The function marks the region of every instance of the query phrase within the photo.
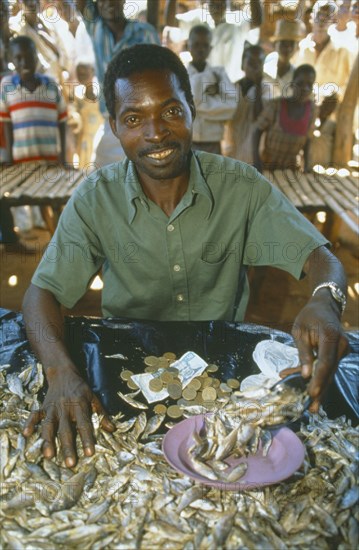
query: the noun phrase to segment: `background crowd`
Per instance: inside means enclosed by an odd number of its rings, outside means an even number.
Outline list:
[[[55,162],[81,169],[90,165],[100,167],[122,159],[124,155],[119,142],[112,134],[104,101],[102,85],[108,63],[116,53],[136,43],[154,43],[169,47],[179,55],[188,69],[197,113],[193,133],[194,148],[225,155],[254,164],[259,169],[290,169],[312,170],[317,164],[326,168],[336,163],[336,138],[340,132],[355,136],[358,124],[357,94],[358,66],[359,2],[350,0],[299,0],[295,2],[231,1],[225,0],[192,1],[156,0],[157,27],[147,22],[153,1],[94,0],[2,0],[0,54],[1,87],[0,110],[0,158],[2,163]],[[1,242],[15,241],[10,212],[1,204],[2,215]],[[349,119],[341,115],[341,109],[349,113]]]

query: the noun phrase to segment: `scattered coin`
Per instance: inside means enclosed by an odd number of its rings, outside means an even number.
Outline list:
[[[148,366],[158,366],[159,364],[159,358],[155,356],[147,356],[146,358],[145,356],[144,363]]]
[[[154,366],[148,366],[144,368],[145,372],[150,373],[156,372],[158,369],[158,367]]]
[[[128,370],[123,370],[120,374],[121,379],[125,381],[129,380],[134,373],[132,371]]]
[[[167,370],[167,372],[174,373],[172,374],[177,375],[179,374],[179,370],[175,367],[169,367]]]
[[[211,387],[205,387],[202,393],[202,397],[203,401],[207,402],[208,401],[215,401],[215,400],[217,397],[217,392],[215,388]]]
[[[226,383],[230,388],[235,389],[239,388],[240,384],[238,380],[234,379],[230,378],[232,379],[228,379]]]
[[[217,372],[219,367],[217,365],[213,364],[209,364],[207,368],[206,367],[207,372],[208,372],[212,373]]]
[[[162,390],[163,386],[163,382],[160,377],[158,377],[151,380],[150,380],[149,384],[149,388],[153,391],[157,392]]]
[[[163,358],[164,357],[170,361],[171,362],[175,361],[177,357],[175,356],[177,355],[172,352],[166,352],[163,354]]]
[[[161,404],[158,404],[154,406],[154,412],[157,414],[166,414],[167,410],[167,407],[165,405]]]
[[[211,380],[213,380],[209,377],[205,378],[202,382],[202,387],[203,389],[211,386]]]
[[[180,418],[178,417],[182,416],[182,412],[181,408],[177,405],[172,405],[168,407],[167,412],[168,416],[169,416],[172,418]]]
[[[169,365],[169,361],[165,357],[161,357],[157,360],[159,361],[158,364],[159,368],[167,368]]]
[[[134,380],[130,379],[127,381],[127,385],[130,389],[137,390],[138,388],[138,386]]]
[[[182,395],[186,400],[190,401],[196,398],[197,394],[197,392],[195,389],[188,386],[182,391]]]
[[[214,378],[212,382],[212,386],[215,388],[219,388],[220,384],[220,380],[215,378]]]
[[[160,377],[161,377],[161,379],[164,383],[168,384],[172,382],[173,382],[173,374],[166,371],[162,373]]]
[[[226,383],[221,383],[220,386],[220,390],[221,388],[222,392],[227,393],[231,393],[232,390],[231,389]]]
[[[169,392],[170,397],[177,400],[178,399],[182,396],[182,387],[180,383],[173,382],[169,384],[168,384],[167,388],[168,394]]]
[[[201,387],[201,381],[199,379],[195,378],[190,382],[189,386],[196,390],[197,392]]]

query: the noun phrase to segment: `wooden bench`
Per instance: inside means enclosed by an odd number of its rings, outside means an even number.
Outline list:
[[[39,205],[43,216],[50,233],[54,233],[62,209],[85,174],[81,171],[72,168],[66,169],[60,166],[46,165],[35,163],[24,163],[15,165],[8,167],[1,167],[0,174],[0,181],[1,199],[5,200],[9,206],[33,205]]]
[[[358,177],[351,175],[346,177],[335,175],[296,172],[289,170],[277,170],[273,172],[265,172],[264,175],[285,194],[288,199],[302,212],[313,216],[319,211],[324,210],[327,214],[327,220],[324,230],[327,237],[335,240],[337,236],[333,234],[336,224],[335,216],[337,216],[358,235],[359,233],[358,223],[359,207],[359,198]],[[10,206],[31,205],[39,205],[49,229],[53,233],[62,209],[80,182],[87,175],[82,171],[71,168],[67,170],[60,167],[42,165],[32,164],[20,164],[9,167],[2,167],[0,173],[0,180],[1,198],[7,201]]]
[[[302,212],[313,216],[320,211],[325,211],[327,215],[327,220],[323,231],[327,237],[334,241],[337,239],[337,217],[345,223],[355,234],[359,235],[359,179],[354,175],[345,176],[320,174],[314,172],[308,173],[295,172],[291,170],[277,170],[273,172],[265,172],[264,174],[275,186],[279,188],[294,205]]]

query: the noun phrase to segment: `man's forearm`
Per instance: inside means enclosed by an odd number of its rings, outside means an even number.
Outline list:
[[[347,294],[347,279],[342,265],[338,259],[324,246],[321,246],[313,251],[310,255],[305,265],[304,270],[307,274],[311,293],[321,284],[327,282],[335,282],[346,296]],[[317,291],[314,298],[324,298],[327,296],[333,303],[337,305],[338,312],[341,313],[340,304],[336,304],[332,298],[328,288],[323,288]]]
[[[33,350],[43,365],[48,381],[51,377],[59,372],[67,369],[77,370],[71,359],[65,344],[64,337],[64,324],[60,306],[51,292],[42,289],[31,284],[25,295],[23,303],[23,312],[27,335]]]

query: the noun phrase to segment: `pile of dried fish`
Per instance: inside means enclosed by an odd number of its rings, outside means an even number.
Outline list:
[[[239,462],[233,469],[226,461],[230,456],[233,458],[241,458],[257,452],[261,435],[261,429],[243,420],[237,418],[237,422],[233,422],[233,417],[226,415],[222,410],[216,415],[208,415],[204,417],[204,425],[201,431],[193,433],[194,444],[190,447],[188,451],[192,466],[195,471],[209,479],[227,482],[236,482],[244,475],[247,469],[247,462]],[[269,432],[265,432],[269,434],[269,445],[271,441],[271,436]],[[265,454],[269,451],[266,447]]]
[[[80,441],[78,446],[79,462],[73,470],[65,468],[60,452],[56,459],[46,460],[41,455],[41,438],[35,433],[27,442],[20,433],[31,408],[37,404],[37,392],[41,384],[41,367],[29,369],[20,375],[8,375],[0,368],[0,416],[1,491],[0,524],[2,549],[69,549],[81,545],[82,550],[123,549],[217,550],[223,548],[282,550],[295,548],[353,550],[357,545],[359,513],[355,507],[359,497],[356,482],[358,462],[358,430],[343,418],[331,421],[322,413],[311,417],[308,426],[302,426],[299,435],[308,449],[304,467],[289,479],[275,486],[243,492],[227,492],[197,484],[173,470],[164,459],[161,449],[162,437],[153,433],[164,419],[164,415],[147,418],[148,411],[138,411],[133,418],[125,419],[119,415],[114,420],[117,430],[112,434],[100,431],[95,417],[96,453],[92,458],[83,456]],[[233,407],[233,402],[229,401],[226,406]]]

